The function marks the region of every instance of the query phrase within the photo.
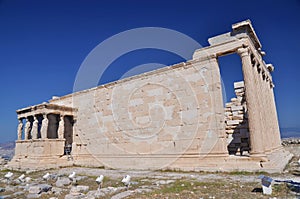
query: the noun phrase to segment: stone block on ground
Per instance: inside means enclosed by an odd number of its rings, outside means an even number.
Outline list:
[[[16,192],[12,195],[16,197],[17,196],[23,195],[25,193],[23,191],[20,191]]]
[[[157,185],[164,185],[169,184],[175,182],[174,180],[160,180],[154,183]]]
[[[65,199],[81,199],[86,198],[85,194],[81,193],[79,194],[74,195],[76,194],[67,194],[65,197]]]
[[[126,198],[133,194],[134,192],[130,190],[124,192],[122,192],[115,195],[110,198],[112,199],[121,199]]]
[[[52,188],[53,187],[47,184],[38,184],[40,185],[36,185],[30,186],[28,191],[30,192],[28,193],[35,194],[39,194],[43,192],[47,192],[51,190]]]
[[[8,162],[6,160],[1,157],[0,158],[0,165],[4,165]]]
[[[47,192],[51,190],[52,188],[52,186],[47,184],[41,184],[39,185],[41,189],[41,192],[39,193],[46,192]]]
[[[69,178],[65,177],[58,177],[58,178],[55,184],[56,184],[57,187],[62,187],[67,186],[71,184],[71,180]]]
[[[83,193],[88,192],[89,188],[89,186],[79,185],[77,186],[73,186],[70,191],[70,193]]]
[[[58,195],[60,195],[63,191],[63,189],[58,187],[53,187],[51,190],[53,194]]]
[[[28,190],[30,194],[38,194],[40,191],[41,190],[39,186],[37,185],[36,185],[29,187],[29,190]]]
[[[4,196],[0,196],[0,199],[11,199],[11,195],[2,195]]]
[[[26,198],[29,199],[39,198],[42,196],[40,194],[34,193],[31,193],[27,194]]]
[[[87,198],[101,198],[105,197],[105,193],[104,193],[100,190],[93,190],[91,191],[90,191],[86,194]]]

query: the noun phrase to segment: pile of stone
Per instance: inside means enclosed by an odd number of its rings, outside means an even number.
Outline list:
[[[7,160],[3,159],[5,158],[0,157],[0,165],[4,165],[7,164]]]
[[[234,84],[234,88],[236,96],[235,98],[232,98],[230,102],[226,103],[225,110],[225,115],[226,131],[229,144],[228,147],[229,153],[232,154],[236,155],[238,152],[242,155],[244,151],[249,151],[249,133],[247,113],[247,109],[245,97],[245,92],[244,83],[245,82],[241,81],[239,82],[235,82]]]
[[[0,176],[0,184],[5,186],[0,188],[0,199],[9,198],[47,198],[56,199],[60,198],[71,199],[76,199],[80,198],[89,199],[97,198],[110,197],[115,199],[119,199],[127,197],[135,193],[142,193],[152,191],[151,187],[141,187],[134,190],[128,190],[128,187],[124,186],[118,186],[114,187],[110,186],[95,190],[91,190],[90,186],[78,184],[78,182],[82,182],[84,180],[92,186],[93,182],[95,186],[96,184],[93,178],[92,180],[87,176],[77,176],[71,179],[65,175],[52,173],[48,178],[45,178],[44,175],[34,179],[24,174],[22,176],[16,175],[18,174],[13,171],[11,177]],[[153,185],[153,187],[157,188],[157,185]],[[137,184],[139,183],[132,182],[132,184]]]
[[[282,145],[285,146],[297,144],[300,144],[300,138],[284,138],[286,139],[282,139]]]

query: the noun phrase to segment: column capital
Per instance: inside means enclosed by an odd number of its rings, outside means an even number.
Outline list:
[[[250,54],[250,48],[248,47],[244,47],[242,48],[238,48],[236,52],[242,57],[247,56]]]
[[[274,67],[273,64],[266,64],[266,66],[269,72],[273,72],[274,71]]]

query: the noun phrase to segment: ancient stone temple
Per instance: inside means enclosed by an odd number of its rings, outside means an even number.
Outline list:
[[[15,156],[9,164],[11,168],[32,169],[74,165],[100,167],[119,169],[163,169],[221,171],[228,171],[237,170],[277,172],[282,170],[292,156],[282,148],[273,91],[274,85],[271,74],[275,68],[270,64],[266,64],[263,59],[265,53],[261,50],[262,46],[249,20],[232,25],[232,32],[209,38],[209,46],[196,50],[191,60],[103,85],[49,100],[49,102],[17,110],[19,123],[18,130],[18,139],[16,143]],[[234,83],[236,97],[227,102],[224,107],[218,57],[236,53],[240,56],[244,80]]]

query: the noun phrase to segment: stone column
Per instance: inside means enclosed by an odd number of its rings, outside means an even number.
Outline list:
[[[267,70],[263,72],[261,78],[262,84],[261,82],[261,87],[263,91],[262,93],[263,105],[263,119],[264,128],[265,126],[264,132],[267,142],[265,142],[266,146],[266,150],[269,151],[272,146],[273,141],[272,130],[272,121],[270,121],[270,110],[269,105],[270,105],[268,93],[268,83],[266,79],[266,77],[268,74]]]
[[[59,139],[63,139],[64,137],[64,116],[62,115],[60,115],[60,118],[58,130],[58,137]]]
[[[276,106],[274,95],[274,91],[273,90],[274,86],[273,82],[270,82],[270,87],[269,91],[270,99],[271,103],[270,104],[271,108],[270,108],[272,112],[272,122],[273,130],[272,135],[274,140],[274,144],[273,148],[276,149],[276,148],[280,148],[282,147],[281,142],[280,132],[278,120]]]
[[[48,124],[49,120],[48,122],[47,114],[44,114],[43,117],[41,129],[41,138],[43,139],[47,139]]]
[[[265,99],[263,94],[264,94],[262,86],[263,86],[262,78],[262,74],[263,66],[259,64],[258,60],[253,66],[252,64],[253,68],[252,73],[255,80],[255,84],[253,81],[252,84],[255,89],[253,95],[255,92],[256,106],[256,116],[259,117],[258,121],[259,123],[261,135],[260,139],[263,141],[262,144],[262,150],[265,152],[268,147],[269,142],[268,135],[267,123],[264,121],[266,118],[264,113],[266,109],[266,108],[264,105],[264,101]],[[263,142],[266,141],[268,142]]]
[[[18,129],[18,133],[17,131],[18,135],[17,133],[17,139],[20,140],[22,139],[23,123],[23,121],[21,117],[19,120]]]
[[[32,134],[32,139],[37,139],[38,131],[38,120],[36,116],[34,116],[34,119],[32,127],[31,136]]]
[[[277,133],[274,128],[274,114],[275,114],[273,110],[272,104],[271,100],[272,101],[273,96],[270,95],[270,91],[273,89],[270,87],[270,83],[271,79],[270,77],[266,77],[265,84],[265,94],[267,101],[267,110],[266,116],[268,119],[268,135],[270,139],[270,144],[268,150],[271,151],[274,146],[274,142],[277,137]],[[280,135],[278,131],[279,136],[280,138]],[[275,106],[274,108],[276,109]],[[280,144],[281,146],[281,143]]]
[[[25,131],[25,137],[24,135],[25,140],[28,140],[30,136],[31,126],[31,121],[30,123],[28,116],[26,119],[25,129],[24,133]]]
[[[248,113],[248,119],[250,138],[250,145],[251,149],[250,154],[253,155],[258,155],[263,154],[264,150],[263,149],[263,142],[262,129],[260,125],[260,116],[257,104],[257,93],[255,83],[252,81],[256,78],[253,75],[252,69],[253,70],[254,70],[252,64],[251,65],[250,51],[249,47],[245,47],[247,48],[239,48],[236,52],[240,55],[242,62],[242,67],[244,79],[245,89],[246,100]]]

